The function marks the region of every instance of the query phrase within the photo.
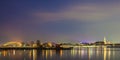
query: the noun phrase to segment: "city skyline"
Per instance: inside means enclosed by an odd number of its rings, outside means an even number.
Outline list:
[[[108,40],[112,42],[119,42],[120,29],[119,25],[120,27],[120,1],[116,0],[102,0],[98,1],[94,0],[58,0],[60,1],[52,0],[30,1],[16,1],[10,0],[12,1],[6,0],[7,1],[1,0],[0,5],[0,28],[0,43],[10,41],[27,41],[38,40],[45,41],[64,42],[86,42],[103,41],[105,35],[107,39]]]

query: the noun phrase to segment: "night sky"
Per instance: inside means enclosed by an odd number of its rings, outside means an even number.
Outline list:
[[[38,1],[32,0],[0,0],[0,43],[10,41],[25,41],[40,40],[44,42],[48,41],[59,42],[91,42],[103,40],[104,36],[110,41],[113,42],[119,42],[120,40],[120,1],[118,0],[36,0]]]

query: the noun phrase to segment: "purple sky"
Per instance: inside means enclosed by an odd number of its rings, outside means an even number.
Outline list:
[[[105,35],[107,39],[112,42],[119,42],[120,30],[120,1],[116,0],[98,0],[100,1],[92,0],[43,0],[37,1],[31,0],[27,1],[21,0],[1,0],[0,3],[0,44],[1,42],[12,41],[23,41],[40,40],[44,42],[46,41],[63,42],[92,42],[96,41],[103,40],[103,39]]]

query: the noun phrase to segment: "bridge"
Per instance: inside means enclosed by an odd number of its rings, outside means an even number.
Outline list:
[[[1,49],[9,50],[10,49],[37,49],[37,47],[25,46],[23,47],[21,42],[6,42],[8,43],[4,43],[0,48]]]
[[[1,46],[6,47],[22,47],[22,43],[20,42],[8,42],[6,43],[5,43]]]

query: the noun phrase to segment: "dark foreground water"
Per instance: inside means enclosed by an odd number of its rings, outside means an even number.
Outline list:
[[[72,50],[58,50],[60,51],[52,50],[0,50],[0,60],[120,60],[120,48],[76,48]]]

